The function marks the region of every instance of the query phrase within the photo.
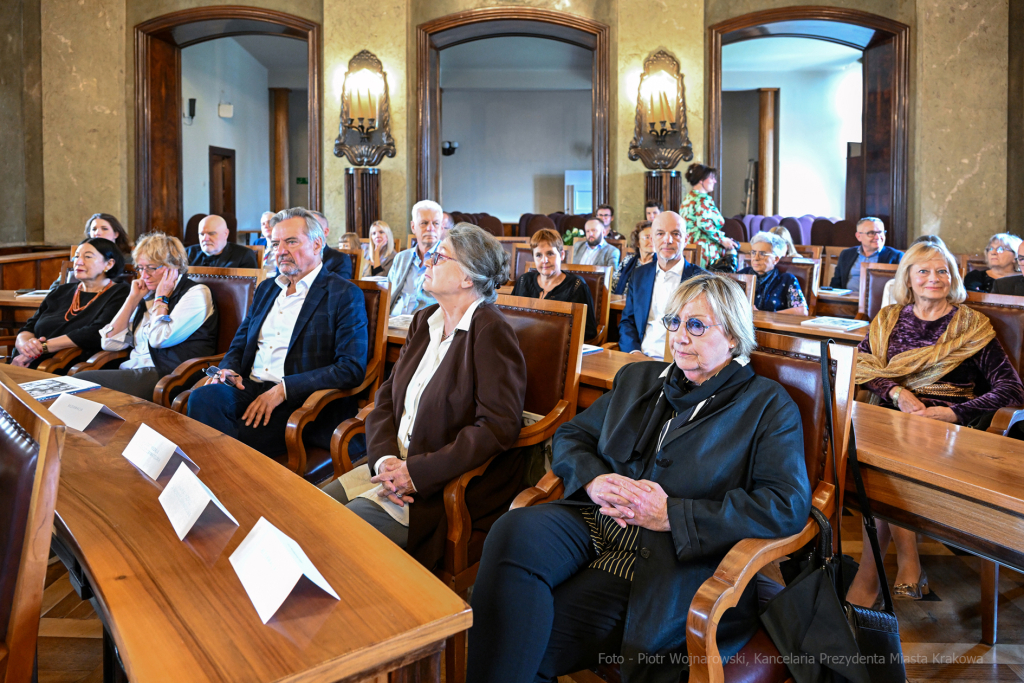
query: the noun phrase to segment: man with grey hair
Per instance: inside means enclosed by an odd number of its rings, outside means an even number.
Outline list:
[[[878,217],[864,217],[856,225],[856,237],[861,246],[847,248],[840,253],[834,275],[830,283],[831,288],[845,288],[858,293],[860,285],[860,266],[863,262],[886,264],[899,264],[904,252],[885,246],[885,226]]]
[[[228,242],[229,229],[225,220],[221,216],[209,215],[200,221],[198,228],[200,244],[188,246],[186,250],[189,266],[226,268],[258,268],[256,252],[245,246]]]
[[[193,391],[188,402],[188,415],[270,456],[277,457],[286,453],[285,430],[289,416],[314,392],[323,389],[347,389],[359,385],[364,380],[367,355],[367,318],[362,290],[324,267],[321,255],[326,237],[312,213],[298,207],[280,212],[273,217],[271,243],[277,255],[279,276],[267,279],[258,287],[248,312],[210,384]],[[333,402],[304,433],[305,442],[328,449],[333,429],[343,420],[354,415],[358,407],[355,397]]]
[[[261,216],[260,222],[261,234],[253,243],[254,246],[263,246],[267,249],[269,249],[269,243],[271,234],[270,221],[275,214],[273,211],[266,211]]]
[[[585,222],[584,229],[586,237],[586,242],[577,244],[573,256],[573,263],[579,265],[607,266],[612,268],[613,272],[617,270],[621,254],[619,249],[605,241],[605,226],[599,219],[591,219]]]
[[[437,302],[433,297],[422,289],[427,267],[427,259],[432,257],[442,239],[443,209],[438,203],[428,200],[422,200],[413,206],[410,228],[415,236],[416,242],[415,248],[399,252],[395,257],[392,267],[388,274],[393,303],[391,315],[408,315]]]
[[[316,220],[322,228],[324,236],[324,245],[322,257],[325,268],[337,274],[341,277],[349,280],[353,279],[354,270],[351,257],[332,248],[328,245],[330,230],[329,222],[327,218],[323,213],[313,210],[307,210]]]
[[[441,232],[439,242],[443,241],[447,237],[448,233],[455,225],[452,215],[444,211],[443,216]]]

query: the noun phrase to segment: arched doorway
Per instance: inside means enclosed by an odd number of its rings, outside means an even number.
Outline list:
[[[593,70],[592,111],[593,115],[592,138],[593,202],[595,206],[608,201],[609,194],[610,84],[609,26],[574,15],[535,8],[504,7],[474,10],[453,14],[417,26],[417,160],[416,199],[437,199],[440,188],[440,105],[439,52],[445,48],[480,39],[511,36],[526,36],[558,40],[594,51]]]
[[[322,95],[320,73],[321,65],[320,26],[314,22],[286,13],[252,7],[229,6],[187,9],[152,19],[135,27],[135,234],[158,230],[180,238],[184,229],[182,168],[181,99],[181,50],[194,44],[226,37],[249,35],[283,36],[306,42],[308,58],[308,158],[309,208],[319,209],[321,200],[321,125],[320,114]]]
[[[791,7],[756,12],[722,22],[709,28],[707,96],[708,102],[707,135],[707,157],[711,166],[722,167],[722,45],[769,36],[813,38],[850,46],[863,51],[864,91],[862,110],[863,136],[863,153],[861,214],[881,217],[890,231],[889,243],[901,249],[909,240],[907,217],[908,194],[909,40],[909,26],[896,21],[857,10],[831,7]]]

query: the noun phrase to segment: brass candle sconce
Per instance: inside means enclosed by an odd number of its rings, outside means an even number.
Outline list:
[[[654,170],[674,168],[681,160],[690,161],[693,157],[692,144],[688,136],[685,96],[685,90],[678,60],[665,50],[659,50],[646,59],[638,91],[634,136],[629,148],[628,158],[633,161],[640,160],[646,168]]]
[[[385,156],[392,158],[397,154],[390,129],[390,111],[387,76],[379,59],[369,51],[363,50],[350,60],[342,89],[339,135],[335,144],[334,156],[345,157],[355,166],[377,166]]]

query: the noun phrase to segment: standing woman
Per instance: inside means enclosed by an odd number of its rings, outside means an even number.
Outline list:
[[[76,347],[82,350],[80,358],[87,357],[101,349],[100,329],[111,321],[127,297],[130,286],[112,281],[121,274],[124,262],[122,255],[114,242],[101,238],[85,239],[78,247],[73,262],[76,282],[58,286],[47,295],[40,307],[19,332],[15,344],[17,354],[12,361],[14,365],[33,368],[59,350]]]
[[[652,220],[646,220],[637,223],[629,238],[629,245],[635,252],[624,261],[618,270],[614,273],[612,286],[613,294],[624,295],[627,290],[632,274],[637,267],[651,262],[654,258],[651,233]]]
[[[370,276],[387,276],[391,269],[396,253],[394,235],[388,224],[382,221],[375,221],[370,228],[370,245],[368,261],[370,265]]]
[[[963,283],[966,290],[985,293],[991,292],[996,280],[1002,278],[1019,274],[1017,267],[1017,251],[1022,243],[1021,237],[1006,233],[1001,233],[992,236],[988,245],[985,250],[985,256],[988,267],[986,270],[973,270],[964,277]]]
[[[714,168],[695,163],[689,166],[686,172],[686,178],[693,188],[683,200],[680,212],[685,224],[688,243],[695,243],[703,247],[700,266],[704,268],[718,260],[723,251],[738,249],[738,244],[723,233],[724,218],[715,205],[710,193],[717,182],[717,172]]]

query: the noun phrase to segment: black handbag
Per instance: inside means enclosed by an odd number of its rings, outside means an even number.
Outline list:
[[[709,263],[706,269],[711,272],[728,273],[736,273],[738,264],[738,256],[736,251],[731,249],[727,249],[722,251],[719,257],[716,261]]]

